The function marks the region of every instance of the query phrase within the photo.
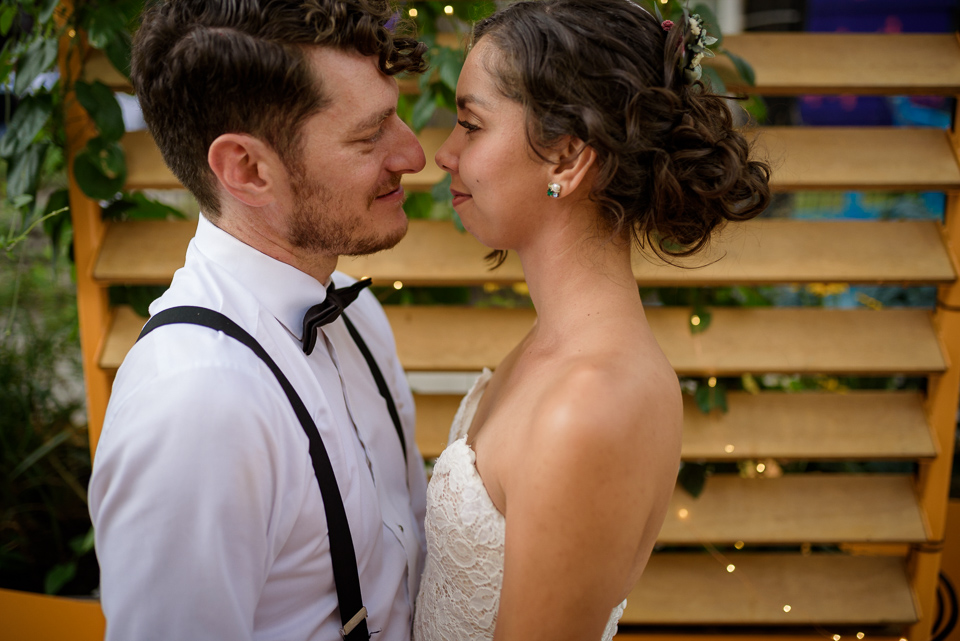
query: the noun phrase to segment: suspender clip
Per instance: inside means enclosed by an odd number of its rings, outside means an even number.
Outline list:
[[[360,623],[362,621],[366,619],[367,615],[367,608],[362,607],[340,630],[340,634],[342,638],[346,638]]]

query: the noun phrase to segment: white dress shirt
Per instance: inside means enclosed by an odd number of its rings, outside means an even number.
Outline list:
[[[214,330],[189,324],[158,327],[129,352],[117,375],[96,454],[88,496],[101,572],[101,591],[109,641],[167,640],[338,640],[340,624],[323,503],[308,451],[308,440],[274,375],[248,347]],[[392,394],[405,431],[409,459],[405,466],[399,438],[368,366],[341,319],[322,327],[313,354],[305,357],[300,344],[304,311],[325,299],[325,287],[315,279],[240,242],[201,217],[196,234],[169,290],[149,307],[151,314],[179,305],[203,306],[223,313],[250,333],[275,361],[297,391],[316,424],[334,469],[353,538],[368,626],[378,641],[408,640],[424,554],[425,474],[413,434],[414,408],[385,314],[368,289],[346,311],[378,362]],[[353,281],[337,272],[332,277],[339,287]]]

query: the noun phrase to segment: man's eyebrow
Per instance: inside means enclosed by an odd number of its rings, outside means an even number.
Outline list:
[[[376,114],[356,125],[352,130],[350,135],[358,135],[377,127],[396,112],[396,107],[390,107]]]
[[[456,102],[459,109],[467,109],[468,104],[473,103],[487,109],[491,109],[491,105],[484,99],[474,94],[464,94],[466,95],[457,96]]]

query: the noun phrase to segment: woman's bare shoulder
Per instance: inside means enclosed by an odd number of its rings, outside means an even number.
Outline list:
[[[534,419],[530,434],[531,439],[565,443],[573,449],[602,456],[634,456],[636,448],[667,454],[679,449],[679,435],[682,418],[682,404],[678,379],[666,360],[652,359],[644,361],[634,356],[625,357],[615,354],[599,354],[571,360],[558,369],[555,380],[546,387],[534,410]]]

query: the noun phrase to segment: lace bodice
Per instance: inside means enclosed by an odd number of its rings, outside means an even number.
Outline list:
[[[416,604],[413,641],[488,641],[493,638],[503,577],[505,530],[505,518],[494,505],[475,466],[476,455],[466,441],[466,434],[491,374],[486,368],[462,402],[452,425],[447,447],[436,462],[427,493],[427,508],[425,524],[427,543],[426,563]],[[611,641],[625,606],[625,601],[613,609],[601,641]]]

